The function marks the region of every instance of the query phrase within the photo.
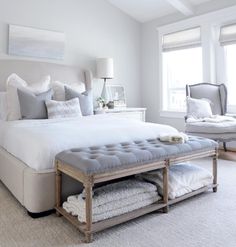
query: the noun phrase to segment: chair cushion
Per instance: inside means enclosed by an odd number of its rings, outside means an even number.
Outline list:
[[[186,123],[185,130],[188,133],[198,133],[215,134],[232,133],[236,133],[236,121],[224,121],[226,122],[216,123],[204,122]]]
[[[116,144],[92,147],[72,149],[59,153],[56,157],[56,159],[62,162],[73,166],[77,168],[82,172],[86,174],[95,174],[137,166],[158,161],[162,161],[166,159],[180,157],[184,155],[188,155],[196,152],[212,150],[218,146],[216,142],[209,139],[198,137],[190,137],[186,143],[182,144],[172,144],[164,142],[160,142],[159,139],[152,139]]]

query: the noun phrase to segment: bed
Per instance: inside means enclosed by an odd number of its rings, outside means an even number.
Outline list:
[[[56,154],[66,149],[77,147],[88,147],[96,145],[100,145],[152,138],[156,138],[161,133],[176,133],[176,129],[169,126],[154,124],[108,116],[104,114],[90,116],[79,119],[51,120],[20,120],[7,122],[3,121],[0,122],[0,179],[7,187],[16,198],[26,209],[32,216],[39,215],[54,208],[55,204],[55,180],[54,159]],[[1,73],[0,74],[0,90],[4,90],[5,83],[6,79],[12,72],[16,73],[29,81],[35,81],[43,75],[51,75],[52,80],[59,80],[67,82],[72,82],[85,83],[87,89],[92,88],[92,77],[91,72],[77,68],[56,64],[16,60],[0,60]],[[78,192],[81,188],[72,180],[67,177],[63,177],[63,183],[66,184],[65,189],[62,193],[64,197],[70,194]]]
[[[31,168],[25,163],[17,157],[13,155],[0,145],[0,179],[7,187],[16,198],[29,212],[36,213],[44,212],[53,208],[54,198],[54,184],[55,176],[54,169],[48,169],[37,171]],[[85,84],[86,89],[90,89],[92,85],[92,73],[88,70],[76,67],[59,64],[40,62],[8,59],[0,60],[0,66],[1,70],[0,75],[0,91],[6,91],[6,79],[10,74],[15,73],[27,81],[37,81],[43,76],[50,75],[52,80],[57,80],[65,82],[69,84],[74,83]]]

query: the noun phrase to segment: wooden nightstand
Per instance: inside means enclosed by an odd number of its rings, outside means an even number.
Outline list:
[[[124,108],[119,108],[109,109],[105,109],[99,110],[101,109],[95,109],[94,113],[97,114],[110,114],[116,116],[124,117],[126,118],[137,119],[143,121],[145,121],[145,118],[146,108],[132,108],[126,107]]]

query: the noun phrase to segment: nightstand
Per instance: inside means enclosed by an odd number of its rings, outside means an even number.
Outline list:
[[[125,107],[123,108],[105,109],[95,109],[94,113],[97,114],[110,114],[116,116],[124,117],[126,118],[135,119],[143,121],[145,121],[145,118],[146,108],[133,108]]]

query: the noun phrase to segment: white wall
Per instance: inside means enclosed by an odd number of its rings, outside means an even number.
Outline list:
[[[7,54],[8,32],[8,24],[14,24],[38,28],[65,32],[66,36],[66,51],[65,60],[61,62],[65,64],[77,65],[82,67],[91,69],[95,73],[95,61],[96,57],[114,57],[115,80],[110,81],[114,84],[124,84],[127,92],[127,101],[129,106],[141,106],[140,93],[140,36],[141,28],[140,24],[111,5],[104,0],[0,0],[0,58],[10,58]],[[100,79],[100,82],[94,82],[94,87],[103,85]]]
[[[185,18],[181,14],[177,14],[168,16],[146,23],[142,25],[142,39],[141,43],[142,47],[142,54],[141,52],[142,62],[141,88],[142,94],[142,105],[147,107],[147,120],[149,121],[167,124],[169,124],[181,130],[185,129],[184,128],[184,118],[178,118],[169,116],[167,117],[160,117],[160,110],[161,82],[159,76],[159,64],[158,53],[159,39],[158,35],[157,28],[168,24],[178,22],[182,20],[187,19],[191,22],[191,19],[196,18],[193,22],[198,23],[198,19],[202,19],[197,17],[189,18]],[[236,4],[234,0],[224,0],[226,1],[215,0],[213,6],[212,2],[203,4],[196,9],[196,15],[200,15],[210,11],[216,10]]]

